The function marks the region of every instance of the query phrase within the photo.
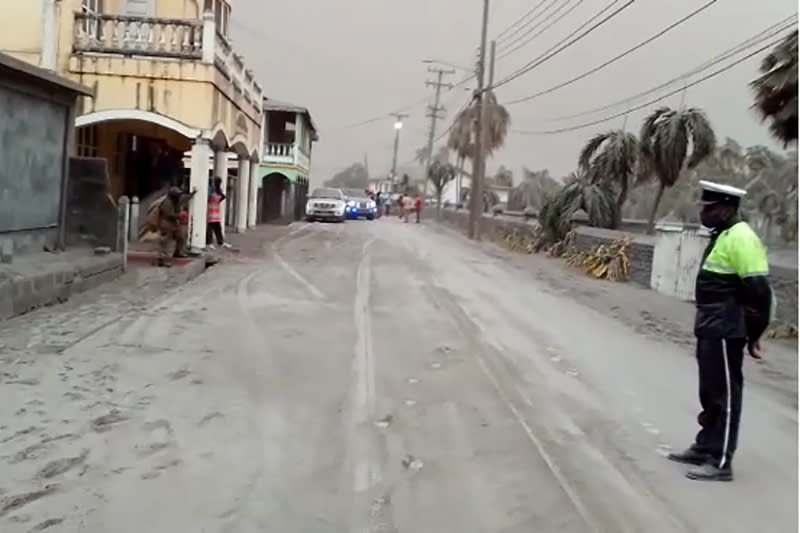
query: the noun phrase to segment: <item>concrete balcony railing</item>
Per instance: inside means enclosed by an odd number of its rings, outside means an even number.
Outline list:
[[[295,156],[298,151],[295,148],[294,144],[288,143],[266,143],[263,158],[264,162],[270,163],[291,164],[295,164]]]
[[[76,12],[75,19],[75,29],[74,50],[80,52],[90,52],[130,55],[153,56],[200,60],[202,55],[203,24],[198,21],[175,19],[160,19],[132,16],[110,15],[91,15]]]
[[[237,93],[260,114],[262,109],[263,91],[253,74],[245,65],[242,56],[236,54],[231,43],[217,31],[213,13],[206,12],[201,20],[130,16],[124,15],[75,13],[73,49],[77,53],[95,53],[128,56],[158,57],[198,61],[214,65],[231,83]]]

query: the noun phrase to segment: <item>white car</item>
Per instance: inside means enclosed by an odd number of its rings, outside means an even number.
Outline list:
[[[311,222],[319,220],[322,221],[329,221],[344,222],[346,219],[345,208],[346,210],[346,199],[342,191],[336,188],[318,188],[313,191],[306,204],[305,212],[307,221]]]

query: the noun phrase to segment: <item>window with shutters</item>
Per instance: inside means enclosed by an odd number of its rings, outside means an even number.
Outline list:
[[[223,0],[215,0],[215,20],[218,32],[225,37],[229,37],[229,29],[231,9],[229,5]]]
[[[88,17],[83,22],[83,30],[86,35],[96,39],[100,39],[100,27],[97,16],[103,13],[103,0],[82,0],[81,5],[81,12]]]
[[[87,127],[78,128],[76,133],[77,137],[77,153],[79,157],[97,157],[98,153],[98,146],[97,125],[85,126]]]

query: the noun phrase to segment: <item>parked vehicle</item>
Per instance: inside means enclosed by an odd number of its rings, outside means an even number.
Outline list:
[[[366,192],[356,189],[345,189],[346,204],[346,216],[350,219],[357,219],[363,217],[370,221],[375,219],[377,215],[377,207],[376,202],[369,197]]]
[[[346,208],[346,199],[344,194],[341,189],[335,188],[317,188],[312,193],[308,199],[306,205],[306,220],[310,222],[317,221],[327,221],[344,222],[347,216],[345,212]]]

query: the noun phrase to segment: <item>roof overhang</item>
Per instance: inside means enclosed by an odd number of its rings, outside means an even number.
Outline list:
[[[95,96],[94,90],[90,88],[58,75],[50,71],[40,68],[18,59],[10,55],[0,52],[0,70],[10,70],[29,78],[34,79],[40,83],[47,85],[54,86],[66,91],[75,93],[77,95],[93,97]]]
[[[264,97],[262,108],[266,112],[272,111],[281,112],[298,113],[303,115],[307,118],[312,131],[312,140],[316,142],[319,140],[318,131],[311,114],[307,108],[293,104],[277,100]]]

